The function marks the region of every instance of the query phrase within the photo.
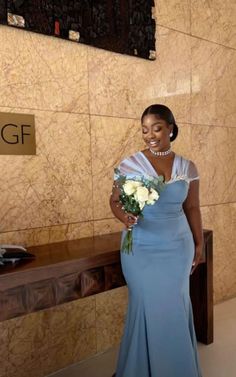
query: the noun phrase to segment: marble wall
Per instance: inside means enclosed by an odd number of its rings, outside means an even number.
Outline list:
[[[140,116],[145,107],[154,102],[164,103],[172,109],[180,128],[180,135],[173,145],[173,149],[196,162],[201,178],[201,204],[204,227],[214,230],[214,303],[236,295],[236,257],[233,233],[236,221],[236,155],[234,150],[236,143],[236,27],[233,21],[236,16],[236,8],[234,0],[168,0],[157,0],[156,5],[157,35],[157,60],[150,61],[114,53],[0,25],[1,56],[0,61],[0,111],[35,114],[37,150],[37,156],[0,156],[1,179],[0,214],[0,243],[12,242],[33,245],[87,236],[120,230],[122,226],[112,215],[108,202],[112,184],[113,168],[124,157],[143,147],[140,130]]]
[[[103,352],[119,343],[122,333],[128,296],[127,287],[125,286],[84,298],[49,309],[44,310],[21,317],[5,321],[0,323],[1,340],[0,345],[1,362],[0,369],[0,377],[44,377],[71,364],[78,362]]]

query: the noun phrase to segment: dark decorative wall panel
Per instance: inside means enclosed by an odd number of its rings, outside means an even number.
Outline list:
[[[6,24],[10,26],[23,28],[27,30],[45,34],[52,35],[116,52],[132,55],[148,59],[155,59],[155,35],[154,0],[33,0],[29,1],[21,0],[0,0],[0,23]]]
[[[7,13],[6,0],[0,0],[0,23],[6,23],[7,19],[6,21]]]

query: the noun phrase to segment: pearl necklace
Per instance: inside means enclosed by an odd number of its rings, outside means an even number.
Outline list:
[[[154,151],[150,148],[149,147],[150,152],[156,156],[162,156],[167,155],[171,153],[171,148],[169,148],[169,149],[165,151],[161,151],[157,152]]]

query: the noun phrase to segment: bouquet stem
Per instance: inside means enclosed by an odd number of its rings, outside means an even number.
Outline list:
[[[129,254],[132,252],[133,254],[132,247],[133,240],[132,235],[132,228],[128,228],[127,231],[127,232],[123,240],[122,246],[121,249],[122,252]]]

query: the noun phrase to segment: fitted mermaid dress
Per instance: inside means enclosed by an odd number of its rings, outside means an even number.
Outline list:
[[[193,236],[182,205],[187,195],[190,182],[195,179],[199,179],[197,168],[193,162],[175,153],[171,176],[155,205],[146,205],[143,210],[144,217],[138,219],[138,223],[133,228],[133,254],[121,253],[121,265],[128,289],[128,303],[123,334],[120,346],[116,368],[116,377],[202,377],[197,347],[192,308],[189,291],[189,278],[195,251]],[[158,176],[153,166],[144,154],[140,151],[123,160],[118,167],[122,175],[132,179],[139,176]],[[122,233],[121,244],[127,231],[125,228]],[[114,179],[116,180],[119,175],[115,172]]]

